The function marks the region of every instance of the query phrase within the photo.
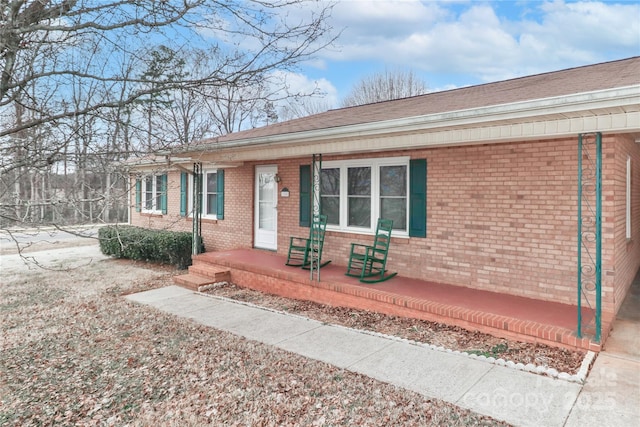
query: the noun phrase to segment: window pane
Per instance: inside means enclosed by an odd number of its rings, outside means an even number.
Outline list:
[[[157,175],[155,181],[156,181],[155,192],[155,204],[154,209],[159,210],[161,209],[162,204],[161,202],[163,186],[162,185],[162,181],[163,179],[161,175]]]
[[[275,231],[275,211],[271,202],[259,202],[259,228],[262,230],[271,231]]]
[[[277,185],[275,181],[275,174],[271,172],[266,172],[258,174],[258,181],[259,187],[258,192],[258,210],[259,208],[258,217],[259,229],[267,231],[275,231],[276,227],[276,212],[275,207],[277,199]]]
[[[406,166],[380,166],[380,196],[406,196],[407,180],[407,170]]]
[[[145,189],[144,192],[144,208],[147,210],[153,210],[153,176],[146,176],[144,182]]]
[[[274,174],[270,173],[263,173],[258,176],[259,184],[259,201],[269,201],[273,200],[274,194],[276,187],[274,178]]]
[[[206,176],[207,193],[212,193],[216,192],[217,188],[217,173],[207,173]]]
[[[217,173],[206,173],[206,181],[205,196],[205,203],[203,207],[205,215],[216,215],[217,211]]]
[[[340,168],[321,169],[320,189],[321,199],[321,214],[327,215],[327,224],[339,225],[340,213]]]
[[[339,219],[340,217],[339,212],[340,204],[340,200],[338,196],[322,196],[321,205],[321,214],[327,215],[327,224],[339,225]]]
[[[370,196],[371,192],[371,167],[357,167],[353,168],[348,168],[348,195]]]
[[[367,228],[371,227],[371,167],[354,167],[348,169],[348,226],[354,226]]]
[[[206,210],[205,213],[207,215],[215,215],[217,212],[217,194],[207,194]]]
[[[329,195],[338,196],[340,193],[340,168],[334,168],[332,169],[323,169],[321,172],[321,187],[320,189],[321,195]]]
[[[353,226],[369,228],[371,227],[371,199],[368,197],[349,197],[348,202],[349,206],[348,211],[348,226]]]
[[[406,198],[381,198],[381,217],[387,219],[393,219],[393,229],[406,230],[406,215],[407,203]]]

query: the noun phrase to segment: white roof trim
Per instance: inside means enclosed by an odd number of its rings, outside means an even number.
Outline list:
[[[215,168],[220,169],[234,168],[242,166],[244,162],[232,161],[200,160],[197,156],[189,157],[175,157],[165,156],[154,159],[140,159],[136,161],[131,161],[123,165],[134,171],[139,171],[164,172],[172,170],[180,170],[186,172],[193,172],[192,167],[194,162],[202,162],[204,167],[211,169]]]
[[[515,121],[511,123],[501,123],[452,128],[434,128],[430,131],[378,136],[367,136],[345,140],[325,140],[315,144],[263,145],[256,145],[242,149],[217,151],[202,154],[202,158],[232,159],[238,161],[262,160],[267,161],[278,159],[310,156],[315,153],[326,154],[376,152],[395,150],[430,148],[463,145],[509,142],[541,139],[574,137],[580,133],[600,132],[607,133],[629,132],[629,128],[640,131],[640,111],[595,116],[575,117],[533,121]]]
[[[244,139],[205,145],[192,152],[213,150],[218,151],[233,148],[246,148],[267,144],[285,144],[293,142],[300,144],[319,142],[331,139],[378,137],[392,133],[416,132],[422,130],[435,130],[439,128],[464,127],[477,127],[478,124],[495,122],[532,121],[543,116],[561,116],[605,109],[631,107],[631,110],[640,110],[640,84],[631,86],[513,103],[433,114],[406,118],[315,130]]]

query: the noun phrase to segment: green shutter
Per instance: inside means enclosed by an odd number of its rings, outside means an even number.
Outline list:
[[[135,188],[135,208],[136,212],[140,212],[141,210],[142,196],[142,190],[141,179],[137,178],[139,179],[136,179]]]
[[[180,176],[180,215],[184,217],[187,213],[187,191],[188,175],[186,172],[182,172]]]
[[[310,227],[311,219],[311,165],[300,165],[300,184],[299,217],[299,225],[303,227]]]
[[[162,214],[167,214],[167,174],[162,174],[161,177],[160,201]]]
[[[217,210],[216,217],[220,220],[224,219],[224,170],[217,170]]]
[[[427,163],[426,159],[415,159],[410,161],[410,201],[409,236],[426,238],[426,219],[427,170]]]

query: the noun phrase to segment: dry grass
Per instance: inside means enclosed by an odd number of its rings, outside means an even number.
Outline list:
[[[69,271],[24,270],[3,275],[0,299],[1,336],[0,373],[0,425],[18,426],[55,425],[129,425],[134,426],[259,425],[504,425],[493,420],[444,402],[426,399],[422,396],[369,378],[166,314],[125,301],[123,294],[160,285],[167,281],[168,273],[125,262],[105,260]]]

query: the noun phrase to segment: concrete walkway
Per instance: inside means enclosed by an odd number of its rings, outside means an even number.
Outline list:
[[[199,323],[235,334],[324,362],[417,392],[429,398],[437,398],[516,425],[527,426],[563,426],[577,401],[582,385],[493,364],[458,354],[445,352],[387,337],[369,334],[338,326],[330,325],[298,316],[280,313],[228,300],[200,294],[175,286],[171,286],[126,296],[129,300],[155,307],[160,310],[193,320]]]
[[[568,427],[587,426],[640,426],[640,272],[631,287],[619,311],[611,332],[595,362],[566,424]]]

